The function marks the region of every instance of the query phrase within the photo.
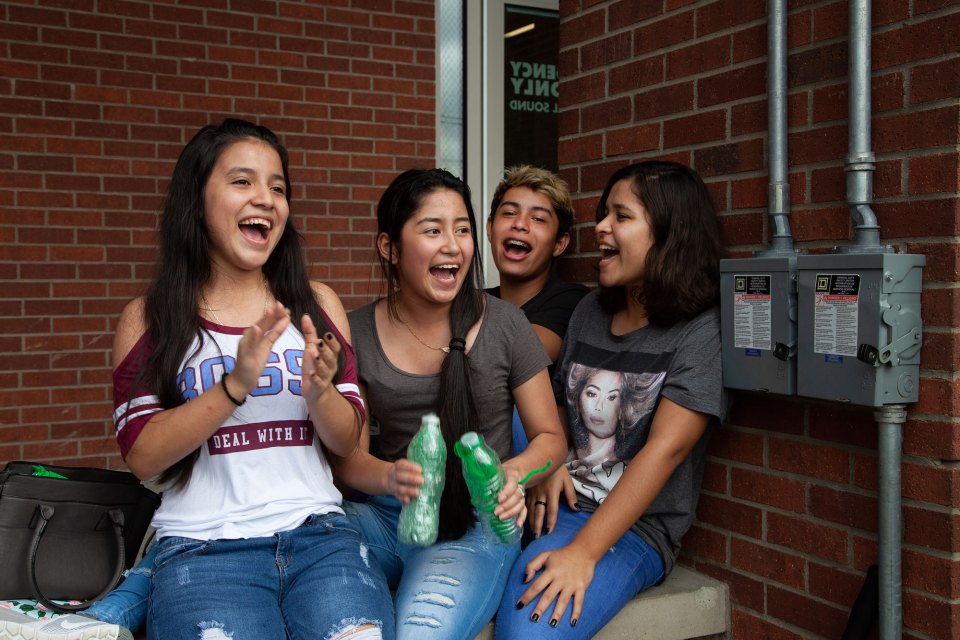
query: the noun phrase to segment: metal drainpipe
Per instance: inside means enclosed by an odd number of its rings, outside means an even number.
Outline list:
[[[769,158],[768,211],[772,225],[771,246],[769,250],[757,255],[793,254],[793,242],[789,221],[790,193],[788,177],[787,132],[787,64],[786,60],[787,44],[787,0],[770,0],[768,4],[768,136]]]
[[[901,555],[902,533],[901,466],[903,428],[907,414],[905,405],[885,405],[874,413],[878,426],[878,473],[879,603],[879,639],[884,640],[895,640],[902,637],[902,578]]]

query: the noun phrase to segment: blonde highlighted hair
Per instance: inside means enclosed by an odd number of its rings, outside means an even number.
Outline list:
[[[550,171],[529,165],[518,165],[506,169],[502,179],[495,190],[490,209],[490,220],[494,219],[496,212],[502,201],[505,194],[509,189],[517,187],[526,187],[535,192],[544,194],[549,200],[558,221],[557,240],[567,233],[573,221],[573,211],[572,200],[567,183],[559,176]]]

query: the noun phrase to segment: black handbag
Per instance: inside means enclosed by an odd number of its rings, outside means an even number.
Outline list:
[[[131,567],[137,558],[145,534],[161,496],[146,488],[132,473],[104,469],[61,467],[20,461],[8,463],[0,475],[0,599],[34,599],[57,612],[82,610],[118,585],[123,570]],[[79,605],[57,604],[51,600],[79,600]],[[38,469],[62,476],[34,475]]]

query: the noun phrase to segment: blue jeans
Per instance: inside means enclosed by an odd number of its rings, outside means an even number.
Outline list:
[[[519,544],[505,545],[488,541],[478,523],[459,540],[442,542],[426,547],[397,543],[397,527],[401,505],[393,496],[377,496],[364,503],[344,502],[343,507],[348,517],[358,528],[386,574],[388,583],[396,589],[395,605],[397,638],[401,640],[427,639],[436,640],[474,638],[491,619],[499,606],[501,594],[509,571],[519,553]]]
[[[127,576],[121,584],[102,599],[94,603],[81,613],[87,616],[112,624],[118,625],[135,632],[141,629],[146,622],[151,578],[158,546],[153,544],[139,563],[127,572]]]
[[[512,432],[513,454],[517,455],[521,453],[527,448],[529,441],[518,413],[518,409],[514,406],[512,422]]]
[[[535,606],[532,602],[518,611],[516,604],[529,585],[522,582],[526,565],[541,552],[559,548],[571,542],[591,515],[584,512],[574,512],[561,502],[557,522],[553,531],[531,542],[524,550],[511,571],[497,616],[496,635],[497,640],[516,639],[564,640],[576,638],[590,639],[624,607],[627,602],[637,594],[662,580],[664,576],[664,565],[661,557],[646,541],[631,531],[626,532],[604,555],[596,565],[593,578],[586,591],[582,612],[576,626],[571,626],[572,600],[555,628],[549,626],[555,603],[551,603],[544,611],[540,620],[536,624],[529,618]]]
[[[148,620],[149,637],[167,640],[211,640],[229,638],[236,640],[293,640],[350,638],[394,638],[393,605],[381,570],[371,558],[356,529],[340,514],[313,515],[298,528],[262,538],[203,541],[179,537],[163,537],[158,544]]]

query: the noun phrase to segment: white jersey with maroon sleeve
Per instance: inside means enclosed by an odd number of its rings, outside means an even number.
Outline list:
[[[258,384],[245,401],[203,445],[187,486],[167,488],[153,522],[159,536],[182,536],[197,539],[213,539],[262,537],[294,528],[312,514],[340,511],[341,494],[333,484],[332,474],[300,392],[304,338],[292,323],[276,342]],[[224,372],[232,371],[242,330],[204,322],[205,338],[197,351],[197,340],[188,351],[188,359],[176,380],[186,402],[217,386]],[[149,347],[142,339],[114,373],[115,422],[122,453],[126,454],[152,415],[163,410],[156,395],[132,393],[138,365]],[[335,387],[363,414],[352,350],[328,320],[328,325],[344,347],[346,366],[338,375]]]

